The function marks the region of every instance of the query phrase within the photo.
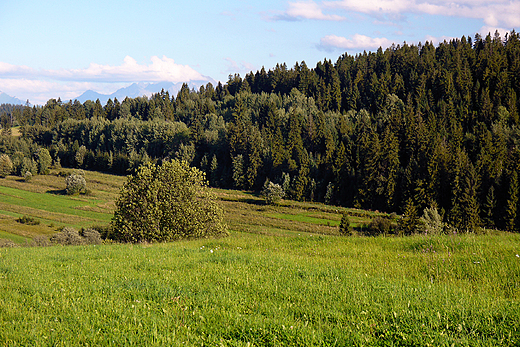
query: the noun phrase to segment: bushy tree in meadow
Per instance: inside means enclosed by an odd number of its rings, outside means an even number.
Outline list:
[[[87,186],[86,181],[84,175],[82,175],[82,174],[77,172],[70,175],[65,179],[66,183],[66,191],[68,195],[75,195],[86,192],[86,188]]]
[[[170,241],[183,238],[191,238],[226,235],[226,227],[223,221],[223,212],[208,188],[204,173],[182,161],[173,160],[164,162],[159,166],[149,163],[140,166],[134,175],[130,175],[121,190],[120,195],[116,203],[116,210],[112,221],[113,229],[111,237],[124,242],[141,242]]]
[[[27,182],[31,181],[31,180],[33,176],[31,172],[30,171],[26,171],[23,175],[24,181]]]
[[[84,240],[76,229],[71,227],[64,227],[60,232],[52,236],[50,240],[52,243],[64,245],[80,245],[84,243]]]
[[[339,230],[340,234],[345,235],[351,235],[353,232],[353,228],[350,222],[350,220],[349,216],[347,212],[343,212],[339,227]]]
[[[444,232],[445,224],[442,219],[442,216],[438,212],[437,207],[432,207],[428,208],[424,208],[423,215],[420,219],[422,226],[427,234],[438,235]]]
[[[1,178],[5,178],[7,176],[12,173],[13,168],[13,164],[10,158],[7,154],[3,154],[1,155],[0,156],[0,176]]]
[[[372,236],[381,235],[386,235],[392,233],[393,226],[390,218],[378,216],[371,220],[371,221],[368,226],[368,230],[365,234]]]
[[[263,189],[261,193],[265,200],[267,204],[272,205],[278,203],[285,195],[285,193],[282,187],[278,184],[274,183],[270,181],[266,181],[264,185]]]

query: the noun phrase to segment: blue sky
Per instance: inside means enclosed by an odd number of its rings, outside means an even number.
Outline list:
[[[237,0],[205,1],[166,1],[56,0],[52,1],[28,0],[2,0],[0,6],[0,91],[35,104],[42,104],[51,98],[71,99],[90,89],[107,94],[134,82],[151,82],[164,81],[181,82],[209,77],[217,81],[226,82],[229,74],[238,73],[243,76],[264,66],[267,70],[284,61],[290,68],[297,62],[305,61],[310,68],[325,58],[335,61],[342,53],[354,54],[396,44],[431,41],[435,44],[442,40],[498,31],[504,35],[508,30],[520,28],[520,0],[506,1],[458,0],[403,0],[255,1]]]

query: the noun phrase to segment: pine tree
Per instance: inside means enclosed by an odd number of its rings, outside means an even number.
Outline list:
[[[519,188],[518,175],[516,170],[511,173],[509,181],[509,185],[507,193],[507,199],[505,209],[505,226],[508,231],[513,231],[517,229],[516,221],[518,206],[519,195],[518,197]]]
[[[409,198],[406,203],[403,213],[402,217],[398,221],[398,231],[399,235],[409,235],[415,232],[419,224],[419,218],[416,206],[411,198]]]

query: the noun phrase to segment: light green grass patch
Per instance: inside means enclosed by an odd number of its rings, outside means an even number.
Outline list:
[[[299,214],[295,215],[291,214],[276,213],[272,213],[267,215],[272,218],[285,219],[295,221],[320,225],[339,226],[339,221],[330,219],[320,218],[314,217],[307,214]]]
[[[88,247],[54,247],[39,249],[0,249],[0,340],[9,345],[145,345],[149,346],[212,345],[254,346],[275,345],[320,346],[428,345],[513,346],[520,344],[520,261],[515,255],[520,246],[520,236],[507,234],[480,236],[385,238],[343,237],[305,234],[285,237],[232,232],[231,237],[149,245],[108,245]]]
[[[1,229],[0,231],[0,239],[8,239],[18,244],[26,244],[29,239],[29,238],[14,234],[2,231]]]

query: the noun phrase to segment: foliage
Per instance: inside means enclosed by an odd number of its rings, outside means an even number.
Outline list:
[[[23,176],[25,182],[27,182],[31,181],[31,180],[33,176],[31,172],[30,171],[26,171]]]
[[[41,174],[48,174],[50,165],[51,165],[52,161],[52,159],[50,155],[48,150],[45,148],[40,148],[37,152],[36,154],[37,158],[37,163],[38,173]]]
[[[82,174],[75,173],[70,175],[65,179],[66,185],[66,191],[68,195],[75,195],[86,192],[86,188],[87,186],[85,178]]]
[[[63,245],[80,245],[84,244],[84,239],[80,236],[78,231],[74,228],[70,227],[66,227],[62,229],[62,230],[51,237],[50,240],[53,243]]]
[[[83,163],[85,157],[86,151],[87,151],[85,146],[83,145],[79,147],[75,155],[75,159],[77,167],[81,167]]]
[[[385,217],[379,217],[379,216],[371,220],[368,226],[368,230],[367,234],[372,236],[381,235],[388,235],[393,233],[394,226],[389,218]]]
[[[40,220],[25,215],[15,220],[19,223],[29,225],[38,225],[40,224]]]
[[[422,226],[426,234],[438,235],[444,232],[445,224],[436,207],[424,208],[423,215],[421,218]]]
[[[0,238],[0,248],[7,248],[16,247],[17,245],[16,243],[11,240],[7,239]]]
[[[399,235],[410,235],[416,232],[420,222],[419,218],[417,214],[417,208],[413,201],[410,198],[407,202],[404,212],[402,216],[398,221],[398,226],[397,230]]]
[[[61,231],[55,234],[50,238],[50,242],[55,244],[66,245],[98,245],[104,243],[98,231],[94,229],[90,228],[83,229],[80,231],[72,227],[64,227]],[[33,242],[35,246],[46,246],[48,245],[46,241],[40,237],[40,238]]]
[[[353,232],[353,228],[350,221],[350,218],[347,212],[343,212],[342,215],[339,227],[339,233],[343,235],[351,235]]]
[[[126,242],[161,241],[170,241],[182,238],[192,238],[212,236],[218,236],[226,234],[222,210],[208,189],[204,174],[199,170],[190,166],[185,162],[173,160],[164,162],[159,166],[149,163],[141,166],[134,175],[129,176],[121,191],[120,196],[117,201],[113,221],[113,238]]]
[[[123,174],[132,173],[143,163],[182,158],[206,172],[213,186],[259,191],[266,180],[281,183],[287,196],[301,201],[318,201],[341,206],[400,213],[404,213],[410,198],[419,212],[434,204],[445,216],[446,222],[457,229],[471,231],[481,226],[518,231],[520,205],[517,163],[520,159],[520,85],[516,76],[520,75],[520,35],[513,31],[502,39],[498,33],[450,40],[438,44],[400,45],[352,56],[345,53],[334,62],[326,59],[309,68],[304,61],[290,67],[281,63],[268,72],[264,69],[241,76],[232,74],[226,84],[206,85],[194,91],[186,83],[175,97],[164,91],[147,98],[127,98],[123,101],[111,100],[105,106],[93,101],[64,103],[51,98],[45,106],[23,107],[3,106],[10,119],[22,126],[22,137],[0,137],[0,151],[11,156],[18,176],[29,170],[30,161],[39,147],[47,147],[54,161],[64,166]]]
[[[47,247],[52,245],[52,244],[47,236],[39,235],[37,236],[35,236],[31,241],[30,246],[33,247]]]
[[[266,181],[264,185],[264,187],[261,193],[261,194],[264,198],[267,204],[272,205],[278,203],[285,195],[285,193],[282,187],[278,184],[274,183],[270,181]]]
[[[84,238],[86,244],[93,244],[98,245],[96,244],[101,244],[103,241],[100,234],[97,230],[91,228],[81,229],[80,235]]]
[[[10,174],[13,170],[13,164],[10,158],[7,154],[3,154],[1,155],[0,156],[0,178],[4,178]]]

